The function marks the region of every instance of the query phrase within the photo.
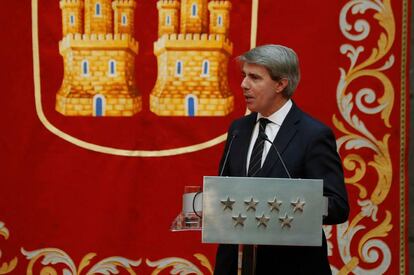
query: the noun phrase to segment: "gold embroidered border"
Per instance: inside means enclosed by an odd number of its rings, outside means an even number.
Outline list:
[[[407,265],[406,260],[406,242],[407,226],[406,221],[407,217],[406,208],[406,191],[407,193],[406,184],[406,160],[407,158],[406,153],[407,121],[406,117],[407,109],[407,89],[406,91],[407,84],[406,80],[407,74],[408,36],[408,32],[409,28],[408,24],[409,0],[402,0],[402,12],[401,31],[402,35],[401,40],[401,90],[400,123],[400,168],[399,172],[400,176],[399,178],[400,188],[400,261],[399,259],[400,267],[400,274],[406,274],[406,269]]]

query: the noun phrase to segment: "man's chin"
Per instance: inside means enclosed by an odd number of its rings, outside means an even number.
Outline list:
[[[246,105],[246,108],[253,112],[255,112],[252,110],[255,110],[255,104],[254,106],[253,102],[247,100],[245,101]]]
[[[255,107],[256,106],[251,106],[253,105],[246,104],[246,108],[251,112],[257,112],[257,111]]]

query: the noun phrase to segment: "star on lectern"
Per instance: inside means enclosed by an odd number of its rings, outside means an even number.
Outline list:
[[[247,206],[247,210],[245,211],[250,211],[248,210],[253,209],[253,211],[256,211],[256,207],[259,202],[258,201],[254,201],[253,197],[251,197],[250,201],[244,201],[244,202]]]
[[[242,216],[240,212],[238,216],[232,216],[232,219],[235,221],[234,226],[235,228],[238,225],[242,225],[240,226],[244,227],[244,221],[245,221],[247,217],[246,216]]]
[[[279,209],[282,203],[282,201],[276,199],[278,198],[274,197],[273,200],[274,201],[268,201],[268,203],[271,209],[270,211],[273,212],[271,211],[275,210],[279,212]]]
[[[291,228],[291,222],[293,221],[293,217],[289,217],[287,214],[286,212],[284,217],[279,217],[279,221],[281,222],[281,227],[284,228],[286,226],[290,228]]]
[[[260,217],[261,216],[256,216],[256,220],[258,221],[257,227],[260,227],[262,225],[265,227],[267,227],[267,223],[269,222],[270,218],[265,216],[264,214]]]
[[[235,202],[235,201],[230,199],[229,196],[228,196],[226,200],[222,200],[220,201],[224,206],[224,207],[223,211],[227,209],[233,210],[233,205]]]
[[[295,213],[297,211],[303,212],[304,211],[305,201],[301,201],[298,197],[296,201],[292,201],[291,204],[294,207],[293,212]]]

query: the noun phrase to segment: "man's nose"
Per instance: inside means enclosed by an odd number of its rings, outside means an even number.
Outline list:
[[[249,87],[247,77],[244,77],[241,83],[241,87],[243,90],[247,90]]]

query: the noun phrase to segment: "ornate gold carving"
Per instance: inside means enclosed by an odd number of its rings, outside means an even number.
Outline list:
[[[91,261],[96,255],[95,253],[89,253],[83,257],[78,268],[68,254],[61,250],[56,248],[46,248],[28,252],[22,248],[21,251],[26,257],[30,261],[27,268],[27,274],[29,275],[33,274],[33,268],[39,259],[44,258],[40,263],[44,266],[41,270],[40,274],[43,275],[65,274],[80,275],[83,270],[88,266],[89,266]],[[102,260],[95,264],[85,273],[86,275],[99,274],[119,274],[118,268],[122,268],[132,275],[137,275],[132,268],[141,265],[141,259],[135,261],[120,257],[110,257]],[[65,266],[61,272],[57,272],[56,268],[51,265],[61,264]]]
[[[79,275],[83,274],[87,275],[100,274],[120,274],[118,268],[122,268],[130,274],[137,275],[135,268],[141,265],[142,261],[141,259],[135,261],[117,256],[105,258],[91,266],[91,260],[98,254],[94,253],[89,253],[85,255],[77,267],[69,255],[65,252],[57,248],[45,248],[32,251],[27,251],[22,247],[21,252],[29,261],[27,268],[26,274],[32,275],[35,265],[39,264],[43,266],[35,268],[40,270],[40,275],[51,275],[64,274]],[[155,261],[146,260],[146,264],[150,267],[155,267],[151,274],[156,275],[168,268],[172,268],[171,274],[177,274],[181,275],[188,274],[204,274],[197,265],[185,259],[174,257],[162,259]],[[213,275],[213,269],[207,257],[198,253],[193,256],[199,260],[200,265],[206,268]],[[57,264],[60,269],[56,267]]]
[[[180,275],[191,274],[202,275],[204,274],[196,265],[189,261],[185,259],[176,257],[169,258],[165,258],[157,261],[151,261],[148,259],[146,260],[146,264],[151,267],[156,267],[154,271],[150,275],[157,275],[162,271],[168,268],[172,268],[169,274],[176,274]],[[213,270],[211,265],[208,259],[202,254],[197,253],[193,255],[200,261],[201,265],[205,267],[213,275]]]
[[[388,144],[390,136],[390,115],[394,105],[395,94],[393,84],[385,72],[394,65],[394,55],[389,52],[395,40],[395,22],[390,0],[378,1],[359,0],[346,2],[340,14],[340,27],[344,36],[348,39],[348,43],[341,45],[340,51],[350,59],[350,65],[348,69],[340,68],[341,75],[337,88],[337,101],[340,117],[333,115],[333,124],[343,135],[338,138],[337,142],[339,151],[343,158],[344,167],[350,175],[345,180],[348,185],[358,189],[358,203],[361,208],[358,214],[350,218],[350,222],[337,226],[337,232],[338,250],[345,265],[339,269],[338,274],[365,274],[367,270],[359,265],[365,262],[375,266],[368,271],[381,275],[389,268],[391,261],[391,254],[389,246],[382,240],[392,228],[392,213],[379,207],[388,196],[391,187],[393,174],[392,165]],[[348,23],[347,18],[351,13],[355,16],[364,14],[368,10],[374,10],[373,17],[383,30],[378,36],[377,45],[371,49],[370,53],[363,61],[365,48],[362,44],[355,47],[354,45],[366,39],[370,33],[370,23],[365,19],[357,19],[353,25]],[[382,90],[375,90],[370,87],[361,88],[357,92],[352,85],[357,83],[356,87],[360,87],[361,83],[366,85],[371,82],[356,82],[362,78],[369,78],[382,84]],[[384,131],[372,130],[364,123],[363,119],[368,116],[377,119],[377,125],[382,122]],[[377,178],[376,184],[367,181],[367,174],[372,171],[376,172]],[[357,254],[351,250],[351,243],[359,239]],[[365,223],[368,217],[375,225],[371,228]],[[384,217],[385,211],[385,218],[381,221],[377,216]],[[365,153],[358,154],[362,148]],[[383,257],[377,257],[380,252]],[[367,154],[367,149],[372,155]]]
[[[15,257],[9,262],[2,262],[0,261],[0,274],[7,274],[14,270],[17,265],[18,261],[17,257]],[[0,236],[3,236],[6,241],[9,237],[9,230],[6,228],[4,223],[0,221]],[[2,254],[1,249],[0,251],[0,258],[1,260]]]

